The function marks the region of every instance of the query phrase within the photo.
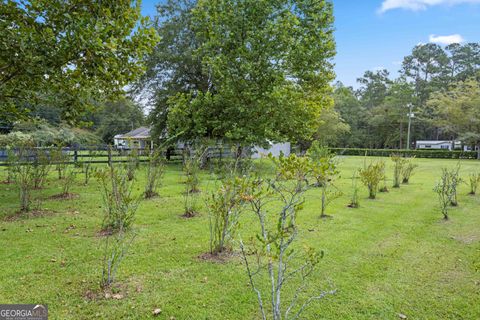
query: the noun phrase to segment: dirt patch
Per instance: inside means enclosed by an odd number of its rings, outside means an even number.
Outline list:
[[[179,217],[181,217],[187,219],[193,218],[199,215],[201,213],[194,211],[188,211],[190,212],[186,212]]]
[[[454,236],[451,238],[461,243],[466,244],[468,245],[479,241],[480,240],[480,236],[476,235],[461,235],[457,236]]]
[[[98,231],[95,235],[97,236],[95,237],[105,237],[113,235],[113,230],[109,229],[105,229],[107,230],[102,230]]]
[[[328,219],[333,219],[333,216],[325,214],[320,216],[319,215],[319,219],[327,220]]]
[[[230,261],[232,259],[238,256],[238,255],[233,252],[228,252],[217,253],[213,254],[209,252],[200,254],[197,258],[202,261],[206,261],[218,263],[226,263]]]
[[[70,193],[62,194],[64,193],[60,194],[57,194],[49,197],[48,199],[53,200],[69,200],[79,198],[79,196],[78,194]]]
[[[40,209],[36,210],[32,210],[28,212],[19,211],[12,215],[6,216],[3,221],[12,222],[17,221],[22,219],[39,218],[53,215],[56,212],[49,210],[43,210]]]
[[[89,289],[83,294],[83,298],[88,301],[95,301],[103,299],[108,300],[121,300],[126,299],[130,296],[136,293],[142,293],[143,289],[142,281],[137,278],[132,278],[134,279],[129,279],[125,282],[116,282],[110,286],[106,288],[102,289],[101,288],[95,289]]]

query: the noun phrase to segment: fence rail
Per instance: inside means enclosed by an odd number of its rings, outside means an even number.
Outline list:
[[[24,163],[32,163],[38,160],[38,151],[42,151],[42,153],[48,156],[52,163],[57,163],[59,162],[69,164],[94,163],[100,164],[119,163],[124,163],[129,161],[129,155],[135,150],[137,154],[139,162],[149,162],[150,149],[114,149],[102,148],[98,149],[78,148],[64,148],[60,149],[50,148],[34,148],[28,155],[24,156]],[[227,148],[213,147],[207,148],[207,157],[221,159],[231,155],[231,151]],[[184,151],[181,149],[170,149],[163,152],[163,156],[169,161],[182,161],[184,156]],[[0,149],[0,166],[9,166],[9,151]],[[53,153],[61,151],[63,157],[62,161],[55,161],[53,158]]]

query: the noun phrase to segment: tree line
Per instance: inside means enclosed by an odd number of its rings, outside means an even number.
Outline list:
[[[480,81],[480,43],[453,44],[445,47],[430,43],[415,46],[410,55],[404,57],[398,78],[392,79],[388,70],[367,71],[358,80],[360,87],[356,90],[339,83],[335,84],[334,93],[335,109],[344,125],[348,125],[349,129],[331,137],[325,142],[342,147],[397,148],[405,149],[407,145],[408,106],[411,105],[414,116],[412,120],[412,140],[459,140],[472,147],[480,145]]]

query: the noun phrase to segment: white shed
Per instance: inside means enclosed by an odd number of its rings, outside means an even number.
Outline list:
[[[263,148],[258,146],[254,146],[252,149],[253,153],[252,155],[252,159],[258,159],[263,157],[266,156],[271,153],[273,157],[278,157],[282,152],[284,156],[289,156],[291,151],[291,146],[290,142],[286,142],[284,143],[270,143],[270,148],[266,149]]]

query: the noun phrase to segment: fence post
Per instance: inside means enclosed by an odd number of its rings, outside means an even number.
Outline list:
[[[108,164],[111,168],[112,164],[112,151],[110,145],[108,148]]]
[[[74,152],[74,164],[77,165],[78,161],[78,152],[77,147],[75,147]]]

